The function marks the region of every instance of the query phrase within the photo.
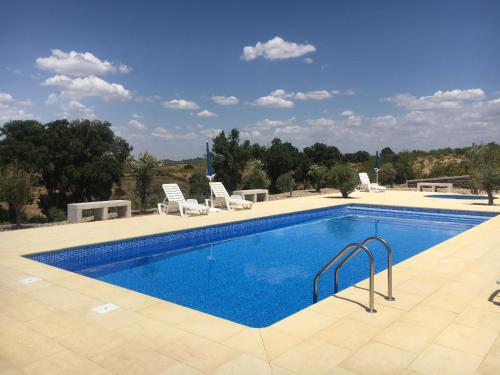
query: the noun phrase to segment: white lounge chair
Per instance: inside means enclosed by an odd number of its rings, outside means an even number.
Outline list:
[[[360,187],[360,191],[377,192],[384,192],[386,191],[386,187],[379,185],[376,183],[371,183],[369,177],[367,173],[363,172],[364,173],[359,173],[359,177],[361,182]]]
[[[181,216],[188,215],[193,212],[200,214],[208,214],[209,207],[198,203],[196,199],[191,199],[185,200],[185,199],[178,185],[176,184],[163,184],[162,187],[164,191],[166,196],[163,202],[158,204],[158,210],[161,215],[166,214],[170,211],[175,210],[179,210]]]
[[[211,182],[210,187],[215,198],[214,203],[215,205],[220,204],[225,205],[228,209],[241,207],[251,209],[253,202],[244,199],[239,195],[234,195],[230,196],[224,186],[221,182]]]

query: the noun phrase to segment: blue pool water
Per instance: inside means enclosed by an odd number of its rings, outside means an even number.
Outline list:
[[[467,195],[447,194],[436,194],[434,195],[426,195],[426,197],[434,198],[451,199],[472,200],[487,200],[489,196],[471,195]]]
[[[395,264],[456,235],[488,219],[492,214],[436,210],[405,209],[393,207],[358,205],[348,205],[214,226],[46,253],[34,254],[30,258],[146,294],[153,296],[253,327],[267,326],[312,304],[313,279],[317,271],[348,243],[363,241],[366,237],[376,235],[383,237],[392,245]],[[340,272],[340,290],[368,277],[368,265],[365,254],[359,253]],[[386,257],[384,248],[373,242],[369,248],[373,250],[377,272],[386,268]],[[322,276],[319,292],[320,299],[332,294],[332,272]],[[385,293],[387,285],[377,284],[376,290]]]

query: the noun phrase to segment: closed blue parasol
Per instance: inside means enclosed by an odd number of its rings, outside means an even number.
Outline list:
[[[207,175],[206,175],[210,182],[212,182],[213,178],[215,177],[215,173],[212,167],[211,159],[211,155],[209,147],[209,143],[210,142],[206,141],[206,148],[207,170]],[[209,205],[209,212],[217,212],[221,210],[219,209],[214,207],[214,198],[211,190],[210,195],[210,200],[206,200]]]
[[[212,167],[211,159],[211,155],[209,147],[209,143],[210,142],[206,141],[206,150],[207,168],[207,176],[211,181],[215,175],[214,171]]]
[[[374,170],[376,173],[376,182],[378,185],[378,176],[380,169],[381,171],[380,164],[380,158],[379,153],[380,152],[376,151],[375,162]]]

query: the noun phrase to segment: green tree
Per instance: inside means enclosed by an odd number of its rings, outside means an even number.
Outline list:
[[[308,177],[309,177],[313,186],[316,190],[316,192],[320,192],[320,191],[323,186],[324,185],[328,170],[325,166],[316,164],[313,164],[309,169],[308,173]]]
[[[325,167],[329,168],[331,167],[342,159],[342,154],[337,147],[333,146],[329,146],[325,144],[321,143],[316,143],[311,146],[304,148],[303,152],[312,163],[320,165],[324,165]]]
[[[196,169],[189,179],[189,197],[195,199],[200,202],[204,202],[204,201],[209,195],[209,181],[206,175],[205,170],[201,169]]]
[[[246,164],[251,159],[250,144],[247,142],[240,146],[239,130],[233,128],[228,136],[226,136],[223,130],[214,140],[212,150],[214,154],[213,165],[216,175],[216,180],[223,182],[228,190],[235,190],[241,181],[242,173]]]
[[[277,180],[276,185],[278,192],[282,193],[287,191],[289,192],[289,196],[292,197],[293,195],[293,191],[295,188],[295,184],[294,173],[293,171],[289,171],[279,176]]]
[[[393,160],[396,156],[396,155],[393,150],[389,147],[385,147],[381,150],[380,154],[380,158],[385,160],[383,161],[385,162],[389,162]]]
[[[5,166],[9,164],[16,164],[20,168],[27,171],[39,171],[47,161],[49,150],[45,142],[45,135],[46,127],[37,121],[31,120],[16,120],[4,124],[0,129],[0,166]]]
[[[131,173],[134,180],[134,191],[137,195],[139,199],[139,206],[142,212],[147,208],[147,197],[151,190],[151,185],[153,177],[158,173],[161,164],[160,161],[148,152],[140,153],[138,159],[130,159]]]
[[[500,150],[496,149],[494,144],[488,144],[486,145],[473,145],[466,155],[467,166],[474,186],[481,189],[485,190],[488,196],[488,205],[494,205],[494,198],[493,193],[500,189]]]
[[[271,145],[266,154],[266,158],[265,163],[268,174],[271,180],[271,190],[276,192],[276,183],[277,179],[280,175],[289,171],[294,170],[299,166],[300,156],[298,149],[288,142],[283,143],[280,139],[276,138],[272,140]]]
[[[20,227],[23,212],[26,205],[32,201],[32,191],[33,181],[32,176],[30,173],[23,170],[14,165],[6,165],[0,171],[0,201],[6,201],[15,213],[15,222],[17,227]]]
[[[354,153],[348,153],[344,154],[343,158],[345,162],[360,163],[362,163],[370,159],[370,154],[366,151],[358,151]]]
[[[341,193],[343,198],[348,198],[349,194],[354,191],[357,184],[357,177],[355,171],[346,164],[336,164],[329,172],[328,180],[334,188],[339,189]]]
[[[393,165],[393,164],[389,162],[381,165],[381,169],[379,173],[379,180],[380,184],[393,186],[396,178],[396,170]]]
[[[35,173],[40,176],[38,183],[46,187],[46,193],[40,197],[40,206],[46,215],[51,207],[57,207],[65,212],[67,203],[97,200],[104,200],[109,199],[114,184],[118,184],[123,174],[123,166],[132,149],[127,142],[116,136],[111,129],[111,124],[107,122],[84,120],[78,120],[70,122],[66,120],[59,120],[43,125],[35,121],[13,121],[6,124],[0,130],[0,163],[10,163],[15,162],[20,168]]]
[[[270,180],[264,168],[263,163],[259,160],[253,160],[248,162],[242,174],[241,187],[244,189],[267,189],[270,184]]]
[[[407,151],[403,151],[394,157],[392,162],[396,171],[396,175],[395,180],[396,183],[405,183],[406,181],[415,177],[415,172],[413,167],[414,161],[414,157],[411,153]],[[387,162],[390,160],[386,160]]]

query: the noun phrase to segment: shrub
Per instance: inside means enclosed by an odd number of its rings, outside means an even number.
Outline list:
[[[189,180],[189,197],[195,199],[199,202],[203,202],[209,195],[209,181],[204,170],[198,168],[191,176]]]
[[[153,177],[158,171],[160,167],[160,161],[148,152],[145,152],[140,154],[137,160],[132,159],[130,162],[133,176],[135,183],[135,188],[134,190],[138,198],[138,205],[142,212],[147,208],[147,199],[150,192],[151,184]]]
[[[292,197],[294,188],[295,188],[296,183],[294,177],[294,173],[293,171],[289,171],[279,176],[276,183],[277,188],[279,193],[288,192],[291,194],[288,196]]]
[[[6,201],[11,209],[15,212],[15,220],[16,226],[20,226],[22,221],[25,205],[32,201],[32,187],[33,183],[31,174],[21,169],[14,165],[6,165],[0,172],[0,200]]]
[[[349,194],[354,191],[357,184],[356,174],[348,165],[342,164],[337,164],[330,170],[329,175],[329,180],[333,187],[340,190],[343,198],[348,198]]]
[[[316,192],[320,192],[320,191],[324,184],[327,174],[328,171],[326,167],[321,165],[316,164],[312,164],[314,165],[311,165],[307,174],[307,175],[310,179],[313,186],[316,190]]]
[[[49,222],[57,222],[64,221],[66,220],[66,216],[63,210],[60,209],[56,207],[52,207],[50,208],[49,208],[47,216]]]
[[[132,204],[132,209],[135,210],[140,209],[143,213],[147,209],[156,208],[158,203],[160,203],[165,199],[165,195],[162,189],[148,189],[144,200],[136,192],[133,193],[131,202]]]
[[[9,210],[0,206],[0,223],[9,222],[10,222],[10,219]]]
[[[263,163],[259,160],[252,160],[247,163],[243,172],[242,175],[241,185],[243,189],[264,189],[268,188],[271,182],[264,168]]]
[[[36,216],[30,217],[28,220],[29,223],[46,223],[48,222],[48,218],[46,216],[38,215]]]

